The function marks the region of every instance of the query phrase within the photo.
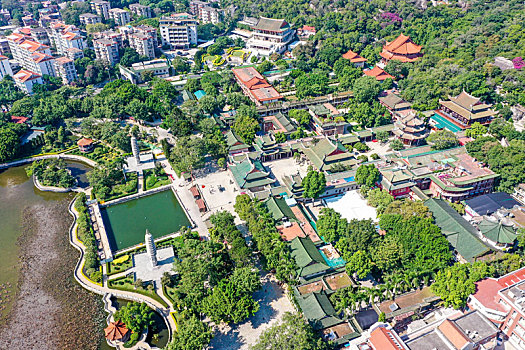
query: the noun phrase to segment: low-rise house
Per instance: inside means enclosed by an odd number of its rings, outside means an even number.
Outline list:
[[[253,194],[267,190],[275,183],[275,180],[271,178],[269,173],[261,162],[257,159],[252,159],[247,155],[239,162],[231,164],[229,167],[235,181],[241,191],[249,191],[249,193]]]
[[[367,76],[373,77],[378,81],[383,81],[387,79],[391,79],[393,80],[396,78],[377,66],[375,66],[371,69],[365,70],[362,72]]]
[[[496,212],[500,209],[512,209],[521,206],[521,204],[512,198],[509,194],[502,192],[495,192],[482,195],[469,199],[465,200],[465,213],[471,217],[475,217],[487,215],[491,215]]]
[[[383,105],[393,114],[397,112],[409,109],[412,107],[412,104],[406,101],[398,95],[392,92],[384,96],[382,96],[378,98],[379,102]]]
[[[135,63],[130,67],[124,67],[123,65],[119,65],[119,71],[122,77],[130,81],[134,84],[138,84],[144,82],[143,75],[147,72],[151,72],[154,77],[163,78],[169,77],[170,69],[170,65],[166,59],[159,59],[155,60]]]
[[[320,171],[330,172],[330,170],[333,166],[344,167],[350,167],[358,163],[358,161],[347,150],[344,146],[327,138],[322,138],[303,148],[302,151],[312,165]]]
[[[316,34],[317,32],[315,27],[311,26],[303,25],[303,27],[299,28],[297,31],[298,36],[302,38],[307,38]]]
[[[278,133],[282,133],[287,135],[293,132],[297,129],[293,122],[291,121],[281,113],[277,113],[277,114],[269,116],[262,117],[262,130],[266,133],[270,133],[274,135]]]
[[[497,112],[492,109],[490,104],[483,103],[480,98],[477,98],[463,91],[457,96],[453,97],[449,96],[449,100],[445,101],[439,100],[440,106],[439,110],[436,110],[436,113],[463,129],[470,127],[473,123],[478,122],[482,124],[486,124],[490,123]]]
[[[230,155],[235,155],[235,154],[248,152],[249,148],[248,144],[247,146],[231,129],[225,134],[228,151]]]
[[[365,64],[367,61],[367,59],[363,57],[349,49],[346,53],[342,55],[342,57],[350,61],[355,67],[364,68]]]
[[[268,83],[260,73],[254,67],[246,67],[242,68],[237,68],[231,69],[237,82],[245,95],[249,97],[256,105],[261,106],[261,105],[279,101],[283,98],[275,89],[272,85]]]
[[[332,104],[328,103],[308,106],[309,113],[312,117],[311,124],[312,129],[319,135],[329,136],[333,136],[343,134],[345,130],[347,124],[342,113],[339,112]]]
[[[519,184],[514,190],[513,197],[523,204],[525,204],[525,184],[521,183],[523,184]]]
[[[309,237],[301,238],[303,237],[297,237],[291,241],[291,256],[295,261],[298,268],[297,271],[297,276],[302,279],[307,280],[324,274],[331,269],[324,259],[314,243]]]
[[[390,60],[394,60],[402,62],[413,62],[423,56],[421,51],[422,47],[416,44],[407,36],[400,34],[394,41],[390,42],[386,42],[380,55],[382,57],[381,64],[386,66],[386,65]]]
[[[424,202],[426,206],[431,210],[436,225],[441,228],[441,230],[453,248],[458,260],[465,262],[472,262],[491,252],[491,248],[479,238],[477,229],[462,217],[458,212],[442,199],[437,199],[433,198]]]
[[[257,22],[252,28],[252,36],[246,43],[246,47],[248,50],[255,51],[260,54],[265,56],[269,56],[274,53],[282,54],[286,49],[288,44],[292,42],[295,32],[284,19],[275,19],[260,17]]]

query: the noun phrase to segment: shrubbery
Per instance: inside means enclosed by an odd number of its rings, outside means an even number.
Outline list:
[[[97,251],[97,246],[92,227],[91,227],[89,214],[85,203],[86,199],[86,194],[80,193],[75,203],[75,208],[78,212],[77,225],[77,238],[82,241],[85,247],[85,257],[84,272],[89,278],[96,282],[100,282],[102,279],[102,275],[99,267],[100,263]]]

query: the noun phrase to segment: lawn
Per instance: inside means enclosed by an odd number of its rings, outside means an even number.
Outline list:
[[[150,297],[155,300],[162,304],[165,307],[169,307],[166,303],[155,291],[151,291],[143,288],[141,289],[134,287],[134,278],[128,275],[128,276],[118,278],[109,280],[108,283],[109,288],[137,293]]]
[[[138,178],[136,173],[126,173],[126,182],[122,184],[113,185],[111,189],[111,194],[104,200],[107,201],[123,197],[129,195],[134,194],[138,192],[137,183],[138,185]]]
[[[110,276],[124,271],[132,267],[133,266],[132,257],[128,254],[126,254],[116,259],[111,262],[107,263],[107,275]]]
[[[154,169],[144,170],[144,186],[146,190],[154,189],[155,188],[170,184],[171,182],[168,176],[162,168],[159,172]]]
[[[244,58],[244,55],[247,53],[242,50],[235,50],[230,54],[235,57],[239,57]]]

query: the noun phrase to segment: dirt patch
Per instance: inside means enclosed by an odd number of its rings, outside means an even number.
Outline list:
[[[69,243],[68,232],[72,219],[67,210],[70,198],[62,201],[49,202],[44,205],[36,205],[24,209],[22,220],[22,233],[17,242],[20,246],[20,261],[21,269],[16,302],[5,326],[0,331],[0,349],[97,349],[102,336],[102,328],[104,316],[101,298],[83,289],[73,278],[73,273],[79,254]]]

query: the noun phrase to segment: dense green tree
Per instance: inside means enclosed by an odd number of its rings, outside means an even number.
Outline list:
[[[487,132],[487,127],[486,127],[478,122],[474,122],[469,129],[465,130],[465,135],[469,137],[475,138],[475,139],[486,134]]]
[[[327,93],[329,88],[328,77],[323,73],[313,73],[301,75],[295,79],[296,94],[297,98],[302,99],[309,97],[313,97],[322,95]]]
[[[369,205],[373,207],[377,208],[378,214],[382,214],[388,206],[388,205],[394,201],[394,198],[386,190],[377,188],[370,190],[367,194],[367,200]]]
[[[382,89],[380,84],[375,78],[367,76],[363,76],[355,80],[353,87],[354,97],[359,102],[372,102],[378,96]]]
[[[346,267],[347,271],[351,273],[355,273],[357,277],[361,279],[365,278],[368,274],[372,272],[373,264],[371,258],[367,252],[362,250],[358,250],[350,256],[350,258],[347,262]]]
[[[322,208],[316,224],[319,234],[324,237],[324,239],[330,242],[334,242],[338,240],[346,234],[347,230],[348,224],[347,220],[342,218],[340,214],[331,208]]]
[[[263,332],[255,344],[250,347],[251,350],[271,350],[275,349],[286,350],[294,350],[298,349],[307,350],[327,350],[330,348],[328,344],[318,337],[310,326],[304,322],[304,319],[299,315],[286,312],[284,315],[281,322],[271,327]]]
[[[459,143],[454,133],[448,130],[444,129],[431,133],[425,140],[431,145],[433,149],[437,150],[441,150],[451,148],[457,146]]]
[[[138,333],[142,332],[145,328],[153,325],[154,321],[153,317],[154,315],[153,311],[144,303],[131,302],[124,306],[120,308],[115,312],[114,317],[116,320],[120,320],[126,325],[128,329]]]
[[[306,198],[310,198],[315,199],[319,197],[324,191],[326,187],[326,180],[324,172],[314,170],[310,170],[307,175],[302,181],[302,186],[304,189],[303,196]]]
[[[309,125],[312,118],[312,117],[308,111],[304,110],[298,110],[294,109],[289,111],[289,117],[294,119],[299,124],[302,126],[307,126]]]
[[[360,185],[364,185],[370,187],[374,187],[379,180],[380,176],[379,170],[372,164],[367,165],[362,165],[357,169],[355,178],[356,182]]]
[[[174,332],[172,341],[166,346],[165,350],[201,350],[207,347],[213,336],[213,333],[211,329],[207,324],[200,321],[199,318],[194,315],[187,315],[189,316],[184,315],[179,319],[177,332]]]
[[[233,126],[233,129],[236,134],[242,141],[248,145],[253,144],[256,134],[260,129],[259,121],[251,116],[238,112]]]
[[[0,163],[5,162],[13,158],[17,155],[19,147],[19,138],[15,131],[9,128],[5,127],[0,127]]]
[[[432,214],[428,208],[422,201],[402,200],[395,200],[388,205],[384,211],[384,214],[394,214],[403,216],[407,220],[414,217],[431,218]]]

